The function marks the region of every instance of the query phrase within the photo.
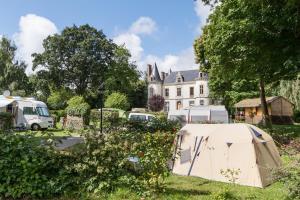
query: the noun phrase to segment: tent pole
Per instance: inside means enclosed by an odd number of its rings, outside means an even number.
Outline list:
[[[190,176],[191,171],[193,167],[195,160],[199,150],[203,137],[203,135],[200,139],[199,143],[198,144],[196,152],[195,151],[194,157],[192,161],[191,165],[188,172],[188,176]]]

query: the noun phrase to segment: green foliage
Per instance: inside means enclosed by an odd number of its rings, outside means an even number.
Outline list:
[[[299,155],[291,155],[291,160],[287,165],[280,168],[275,171],[273,171],[273,178],[277,180],[277,179],[281,181],[284,184],[288,191],[288,195],[290,199],[292,199],[299,200],[300,198],[300,160]]]
[[[75,96],[68,100],[67,105],[68,105],[66,109],[65,110],[68,115],[73,116],[83,117],[84,122],[87,126],[89,124],[89,120],[90,108],[89,104],[85,102],[84,98],[81,96]]]
[[[238,198],[234,196],[230,190],[226,188],[223,189],[219,191],[214,194],[213,193],[212,199],[215,200],[237,200]]]
[[[45,50],[42,54],[33,54],[34,59],[33,62],[33,67],[34,71],[40,64],[44,68],[42,71],[47,74],[47,80],[57,88],[62,86],[67,87],[73,86],[77,95],[84,95],[93,90],[97,91],[99,83],[104,79],[103,75],[104,73],[112,63],[113,55],[113,50],[115,46],[112,41],[107,39],[103,32],[96,29],[88,25],[84,25],[77,27],[75,24],[74,26],[65,28],[60,34],[56,34],[45,39],[43,43]]]
[[[40,198],[47,197],[64,193],[70,191],[69,189],[72,185],[72,189],[76,188],[76,182],[74,172],[68,168],[69,158],[48,148],[40,146],[36,146],[32,144],[32,136],[29,135],[23,136],[12,133],[4,133],[0,135],[0,198],[10,199],[11,198],[15,199],[19,198],[23,198],[27,196],[31,198],[37,197]]]
[[[0,130],[7,130],[11,128],[12,128],[13,118],[12,114],[7,112],[0,112]]]
[[[300,110],[296,110],[295,109],[293,118],[295,122],[300,123]]]
[[[141,167],[139,179],[141,179],[145,183],[148,188],[155,192],[157,192],[161,190],[165,180],[165,178],[169,176],[169,172],[168,163],[172,157],[172,148],[175,134],[172,134],[172,132],[162,132],[158,131],[153,133],[147,133],[140,135],[139,141],[134,149],[135,156],[139,157],[139,163]]]
[[[264,90],[265,84],[276,83],[283,79],[289,80],[296,77],[299,70],[299,58],[300,46],[298,45],[300,41],[299,32],[299,23],[300,17],[298,9],[298,4],[292,1],[278,0],[280,1],[256,0],[252,1],[242,0],[224,0],[220,5],[216,6],[213,12],[209,17],[209,22],[203,29],[203,33],[200,39],[197,39],[194,46],[197,59],[201,66],[201,70],[209,72],[211,78],[216,80],[212,82],[211,91],[223,97],[223,93],[231,90],[230,84],[243,80],[250,81],[256,81],[261,85],[255,89],[260,92],[263,98],[262,105],[266,107]],[[225,82],[225,87],[222,92],[217,85],[221,86]],[[264,116],[268,116],[267,109],[264,109]],[[236,92],[240,91],[232,90]]]
[[[55,126],[56,126],[58,122],[59,122],[61,118],[66,117],[66,111],[64,110],[50,110],[51,117],[54,119]]]
[[[130,106],[127,96],[124,94],[116,92],[113,92],[115,93],[110,94],[107,98],[105,102],[105,107],[110,108],[116,108],[124,110],[128,110]]]
[[[15,56],[16,48],[12,43],[11,41],[4,37],[3,37],[1,38],[0,39],[0,91],[9,90],[15,93],[27,93],[28,91],[28,78],[25,73],[26,65],[24,62],[17,62]]]
[[[48,105],[50,109],[56,110],[60,110],[65,108],[67,106],[67,102],[70,98],[72,96],[71,92],[66,90],[67,89],[62,88],[62,89],[54,91],[53,90],[47,100],[47,105]]]

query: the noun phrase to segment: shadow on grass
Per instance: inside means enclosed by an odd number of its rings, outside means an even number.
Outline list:
[[[189,196],[195,196],[206,195],[210,195],[211,193],[210,191],[206,190],[187,189],[173,188],[166,188],[165,193],[167,195],[172,195]]]

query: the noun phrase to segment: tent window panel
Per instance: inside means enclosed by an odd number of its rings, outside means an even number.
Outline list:
[[[204,116],[197,115],[199,116],[191,116],[191,122],[194,123],[203,122],[208,120],[208,116],[202,115]]]
[[[192,161],[191,160],[191,148],[188,149],[184,150],[183,149],[180,153],[180,163],[182,164],[188,162]]]
[[[186,122],[186,116],[184,115],[170,115],[170,120],[184,122]]]
[[[256,137],[261,138],[262,136],[263,135],[254,129],[252,127],[251,129],[255,135]]]

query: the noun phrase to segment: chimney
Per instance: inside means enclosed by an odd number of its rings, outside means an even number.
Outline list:
[[[166,78],[166,73],[165,72],[161,72],[161,78],[164,82],[165,76]]]
[[[150,81],[150,77],[152,73],[152,66],[153,65],[149,64],[147,66],[147,77],[148,81]]]

